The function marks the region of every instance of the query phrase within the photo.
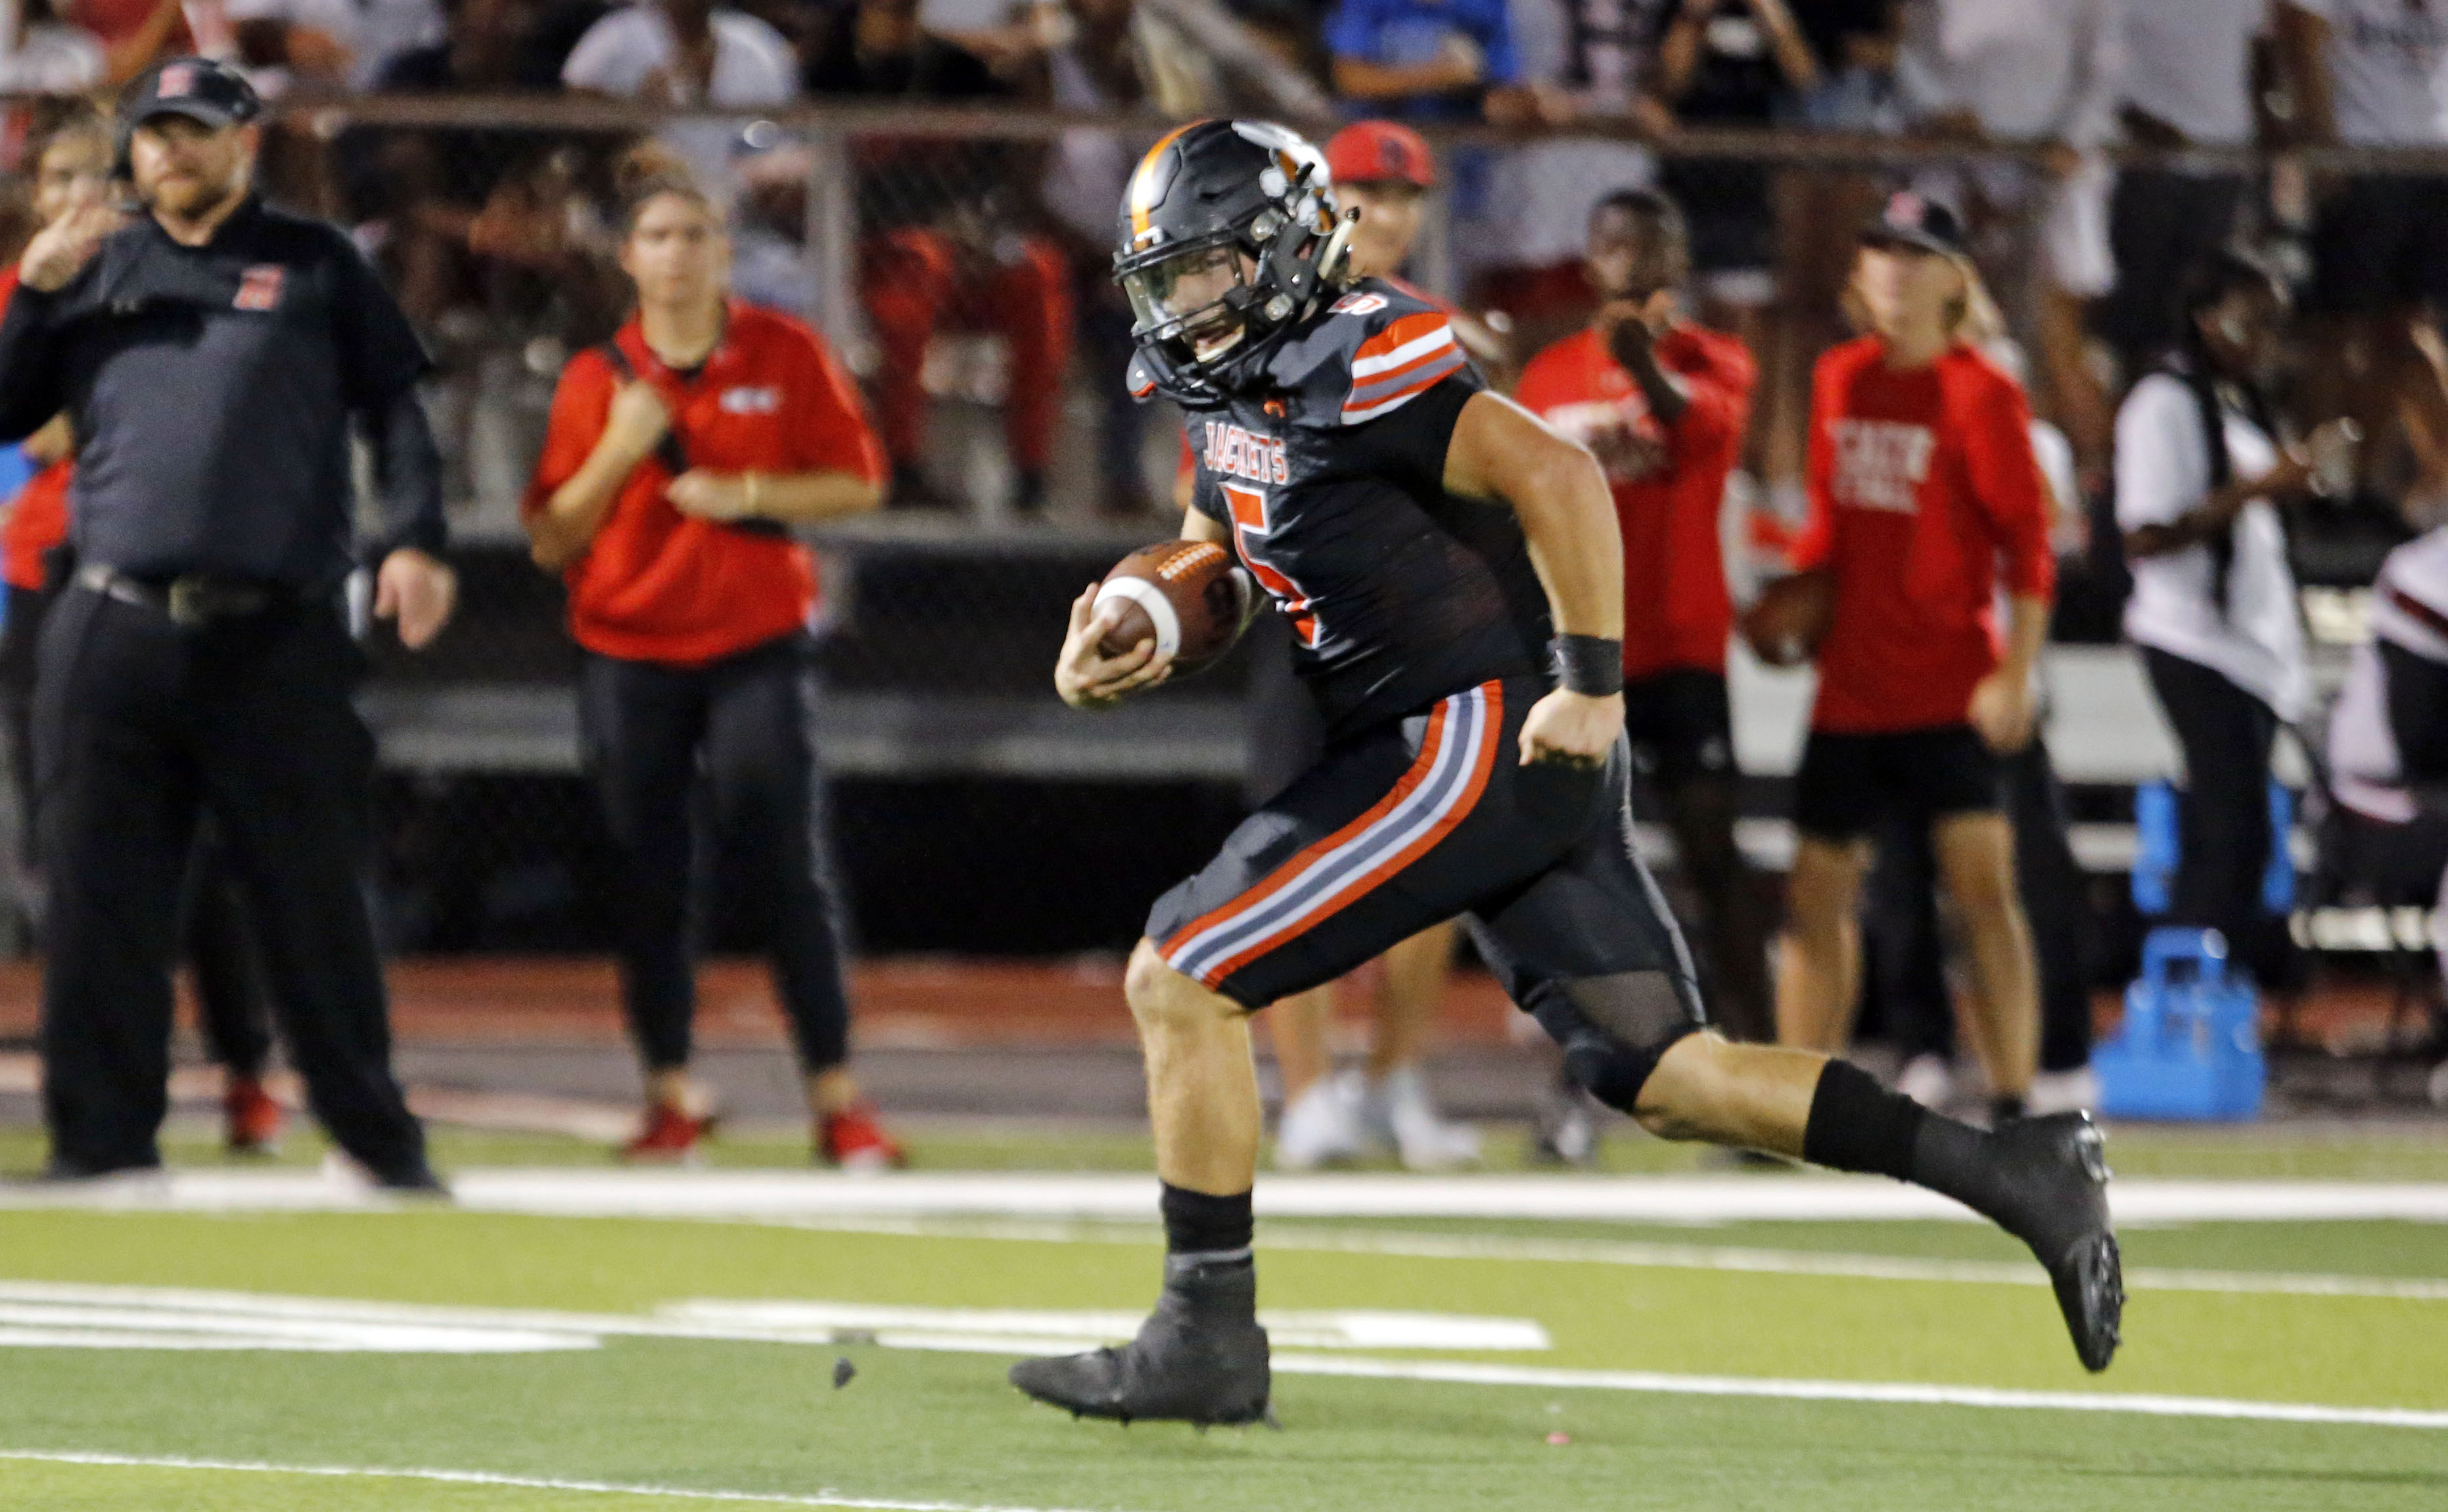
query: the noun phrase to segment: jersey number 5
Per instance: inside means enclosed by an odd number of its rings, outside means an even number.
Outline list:
[[[1234,484],[1220,484],[1234,523],[1233,536],[1239,555],[1258,583],[1277,601],[1303,646],[1314,648],[1320,641],[1319,628],[1309,596],[1293,580],[1264,559],[1264,545],[1272,532],[1267,515],[1267,496],[1263,490]]]

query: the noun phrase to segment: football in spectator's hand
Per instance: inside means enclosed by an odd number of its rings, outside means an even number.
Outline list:
[[[1119,621],[1099,643],[1101,656],[1122,657],[1141,641],[1154,640],[1159,653],[1172,656],[1175,677],[1190,675],[1215,662],[1234,645],[1252,612],[1255,586],[1221,545],[1177,539],[1131,553],[1112,569],[1098,591],[1097,608],[1118,601],[1121,607]]]
[[[1742,617],[1741,631],[1756,656],[1769,665],[1788,666],[1813,658],[1832,618],[1834,588],[1832,575],[1823,568],[1794,574],[1769,584]]]

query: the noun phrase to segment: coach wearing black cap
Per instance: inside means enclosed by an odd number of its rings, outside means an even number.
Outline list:
[[[262,206],[252,192],[259,101],[235,69],[191,57],[164,62],[131,85],[121,102],[121,154],[146,209],[130,220],[102,206],[71,213],[33,239],[0,331],[0,437],[22,437],[65,410],[81,448],[71,507],[79,570],[44,628],[36,697],[37,782],[52,885],[42,1032],[53,1176],[74,1177],[157,1165],[171,1011],[169,976],[181,871],[201,811],[215,816],[258,912],[277,1003],[314,1111],[342,1147],[383,1186],[432,1189],[421,1134],[392,1075],[384,988],[362,888],[373,745],[349,699],[359,662],[338,603],[352,559],[351,425],[371,442],[381,496],[374,605],[411,648],[431,641],[452,608],[435,448],[413,390],[428,361],[401,311],[342,232]]]

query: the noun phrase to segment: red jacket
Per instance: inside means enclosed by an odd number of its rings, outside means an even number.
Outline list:
[[[1623,426],[1665,448],[1664,461],[1643,476],[1609,476],[1622,536],[1625,575],[1624,672],[1629,680],[1682,667],[1722,673],[1732,615],[1724,571],[1719,523],[1728,477],[1739,459],[1757,372],[1741,340],[1697,327],[1676,324],[1655,345],[1659,364],[1686,385],[1690,406],[1671,428],[1654,418],[1631,375],[1616,361],[1597,330],[1585,330],[1543,349],[1526,367],[1515,395],[1519,402],[1579,441]]]
[[[0,526],[0,581],[23,589],[38,590],[45,586],[45,555],[67,539],[69,527],[68,492],[74,472],[73,456],[50,464],[30,479],[9,505],[5,526]],[[0,272],[0,310],[4,310],[18,285],[20,270],[13,266]]]
[[[818,591],[812,555],[793,540],[681,514],[664,495],[672,474],[651,455],[633,470],[587,549],[565,568],[572,635],[585,648],[609,657],[679,665],[702,665],[773,640],[807,622]],[[813,329],[778,312],[734,302],[720,345],[692,378],[668,370],[648,349],[634,316],[616,336],[635,372],[661,392],[691,467],[724,472],[843,470],[880,482],[886,464],[853,388]],[[545,445],[524,505],[532,515],[583,465],[606,426],[618,380],[601,350],[590,348],[568,360],[554,398]]]
[[[1964,723],[1974,687],[1999,663],[1995,601],[1999,588],[2018,597],[2051,597],[2055,584],[2046,492],[2031,445],[2029,407],[2019,385],[1968,347],[1955,346],[1927,368],[1899,371],[1885,365],[1884,342],[1865,336],[1824,354],[1814,376],[1807,481],[1811,513],[1794,555],[1797,567],[1828,567],[1836,583],[1832,617],[1818,655],[1820,684],[1812,728],[1840,733],[1888,732]]]

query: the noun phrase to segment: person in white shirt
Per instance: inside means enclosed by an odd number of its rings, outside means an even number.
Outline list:
[[[562,82],[570,86],[680,109],[740,109],[786,104],[797,94],[797,62],[786,39],[767,22],[705,0],[639,0],[608,14],[586,31],[563,66]],[[732,147],[739,133],[721,122],[680,122],[666,125],[661,135],[688,163],[698,182],[730,197]]]
[[[2039,290],[2035,317],[2047,411],[2068,434],[2086,469],[2105,464],[2109,429],[2107,401],[2084,361],[2086,305],[2112,288],[2116,275],[2107,238],[2107,203],[2112,176],[2099,151],[2114,135],[2125,56],[2124,0],[1905,0],[1896,74],[1902,97],[1921,131],[1968,141],[2048,144],[2051,161],[2041,174],[2016,163],[1983,163],[1963,173],[1944,169],[1924,174],[1915,186],[1927,196],[1953,203],[1978,223],[1988,214],[2037,220],[2035,247]],[[1992,278],[1992,287],[2014,287],[2018,280]]]
[[[88,30],[60,19],[49,0],[21,0],[0,12],[0,93],[71,94],[89,90],[105,83],[108,62],[102,43]]]
[[[2124,18],[2126,59],[2119,116],[2128,142],[2152,148],[2240,147],[2252,144],[2255,127],[2251,76],[2253,45],[2268,26],[2270,0],[2129,0]],[[2175,306],[2181,278],[2199,259],[2232,238],[2249,182],[2243,171],[2127,165],[2119,173],[2110,210],[2110,235],[2117,279],[2101,311],[2101,327],[2118,352],[2128,376],[2138,376],[2152,359],[2176,339]]]
[[[2448,308],[2448,181],[2419,174],[2374,173],[2318,185],[2312,239],[2310,390],[2305,403],[2313,413],[2352,415],[2375,444],[2363,453],[2365,483],[2383,479],[2400,437],[2428,469],[2433,437],[2448,437],[2448,401],[2415,336],[2424,307]],[[2412,147],[2448,145],[2448,7],[2436,0],[2277,0],[2275,32],[2280,72],[2287,86],[2295,140],[2308,146]]]
[[[2194,270],[2180,304],[2184,339],[2177,358],[2133,386],[2117,418],[2115,507],[2134,581],[2124,622],[2185,758],[2188,782],[2180,815],[2181,855],[2170,919],[2226,931],[2233,956],[2264,975],[2284,960],[2284,944],[2264,928],[2259,893],[2272,841],[2267,791],[2276,729],[2301,716],[2305,697],[2304,639],[2278,505],[2311,492],[2315,475],[2306,450],[2282,447],[2256,381],[2274,354],[2289,304],[2285,288],[2263,264],[2240,253],[2221,250]]]

